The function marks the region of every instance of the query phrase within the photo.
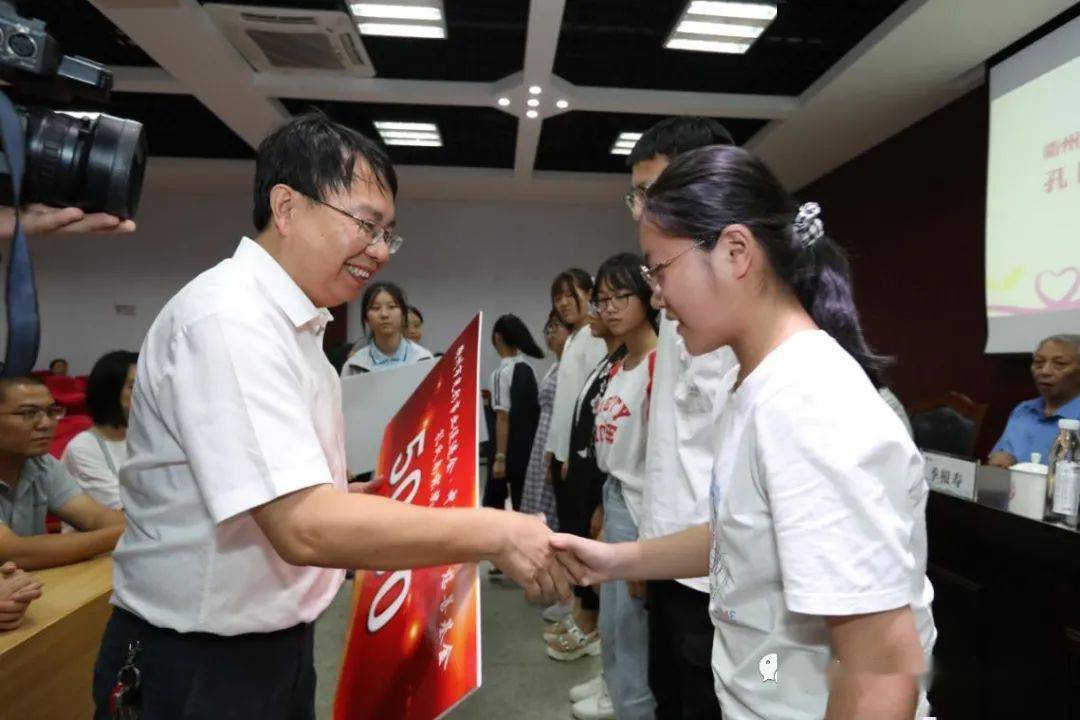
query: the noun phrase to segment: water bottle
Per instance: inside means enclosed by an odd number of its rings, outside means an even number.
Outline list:
[[[1048,500],[1046,519],[1053,522],[1063,522],[1073,528],[1077,527],[1078,511],[1080,504],[1080,420],[1062,418],[1059,422],[1059,434],[1052,447],[1050,455],[1047,486]]]

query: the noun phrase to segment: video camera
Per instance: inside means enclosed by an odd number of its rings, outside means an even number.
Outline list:
[[[127,219],[133,217],[139,204],[147,153],[146,137],[141,123],[101,113],[74,113],[37,108],[16,107],[25,139],[26,167],[20,200],[25,203],[37,202],[58,207],[77,206],[89,212],[105,212]],[[81,57],[63,55],[56,40],[47,33],[44,22],[20,17],[10,0],[0,0],[0,78],[50,98],[74,96],[106,100],[112,87],[112,73],[104,66]],[[10,204],[13,178],[5,156],[0,155],[0,203]]]

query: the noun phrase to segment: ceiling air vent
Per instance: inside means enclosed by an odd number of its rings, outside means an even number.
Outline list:
[[[251,7],[209,3],[203,6],[229,40],[257,72],[338,74],[359,77],[373,77],[375,72],[353,20],[347,13],[336,11],[314,11],[285,8],[259,8],[255,12]]]

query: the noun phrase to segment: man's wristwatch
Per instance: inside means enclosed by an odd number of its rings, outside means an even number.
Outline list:
[[[506,454],[504,453],[496,453],[494,457],[495,461],[498,462],[505,462],[506,458]]]

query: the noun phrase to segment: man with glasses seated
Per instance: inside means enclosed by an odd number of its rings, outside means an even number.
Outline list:
[[[65,413],[64,407],[56,404],[50,390],[37,377],[0,378],[0,563],[11,562],[25,570],[35,570],[79,562],[112,550],[123,532],[124,518],[122,513],[102,505],[84,493],[59,461],[47,454],[59,420]],[[46,513],[51,511],[80,532],[48,535],[45,526]]]

